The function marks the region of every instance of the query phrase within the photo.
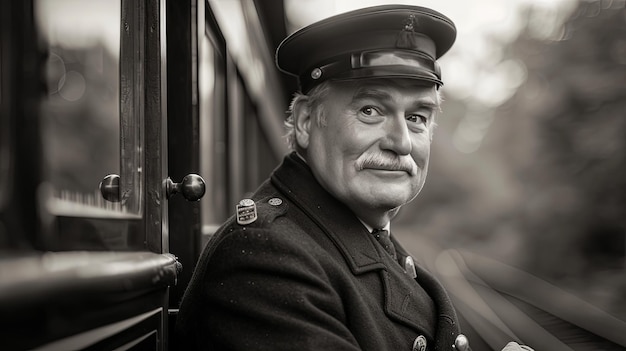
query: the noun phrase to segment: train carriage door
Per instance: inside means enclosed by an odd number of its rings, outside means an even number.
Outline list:
[[[222,223],[234,213],[236,203],[260,185],[261,180],[266,178],[286,151],[286,145],[282,139],[285,102],[282,98],[283,93],[273,61],[273,50],[265,40],[264,32],[267,25],[260,20],[257,5],[251,0],[239,1],[199,0],[195,1],[167,1],[168,107],[168,155],[170,176],[178,179],[188,172],[198,172],[206,180],[206,195],[198,202],[186,202],[180,198],[169,199],[170,250],[183,265],[177,284],[170,292],[170,322],[174,322],[180,300],[191,277],[202,248]],[[275,1],[273,9],[283,2]]]
[[[176,17],[167,0],[11,0],[0,2],[1,23],[0,50],[0,135],[0,304],[2,347],[7,349],[68,350],[95,349],[166,350],[168,346],[168,313],[170,288],[176,284],[181,265],[170,252],[170,207],[175,216],[188,210],[192,212],[204,190],[204,184],[190,160],[195,149],[188,149],[168,140],[168,128],[187,116],[186,112],[168,108],[168,80],[173,80],[174,89],[181,86],[167,70],[176,60],[168,62],[167,34],[168,16]],[[172,136],[180,140],[184,135],[173,127]],[[172,157],[175,173],[171,175],[167,158]],[[185,136],[193,140],[193,132],[187,130]]]
[[[230,212],[228,208],[228,190],[230,186],[228,152],[228,122],[226,78],[227,61],[226,44],[211,9],[205,1],[167,1],[168,107],[168,153],[170,177],[180,179],[190,172],[197,172],[203,176],[206,186],[206,194],[200,201],[189,202],[180,197],[171,198],[168,203],[170,233],[169,238],[170,251],[176,256],[183,268],[178,277],[178,284],[171,289],[169,303],[170,331],[174,328],[179,304],[193,271],[202,248],[204,234],[212,234],[219,223],[225,220]]]
[[[171,327],[175,319],[178,305],[191,276],[202,247],[202,232],[214,230],[219,223],[225,220],[229,213],[227,196],[229,188],[227,146],[226,70],[227,55],[225,42],[210,9],[203,0],[181,2],[171,1],[167,3],[168,15],[167,38],[168,73],[168,152],[170,177],[180,179],[190,172],[201,173],[206,185],[206,193],[203,198],[196,202],[185,201],[181,196],[169,199],[170,250],[184,267],[178,278],[178,284],[171,290],[170,299]],[[214,225],[202,225],[209,222]]]

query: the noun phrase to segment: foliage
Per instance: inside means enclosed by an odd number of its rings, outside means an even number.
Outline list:
[[[593,284],[600,284],[604,294],[617,288],[626,289],[624,274],[626,252],[626,140],[626,13],[623,9],[602,8],[602,2],[582,2],[564,28],[564,39],[547,45],[527,37],[522,37],[512,49],[512,54],[521,58],[526,64],[530,73],[528,80],[512,103],[516,114],[537,120],[537,156],[535,162],[525,165],[522,171],[527,177],[537,201],[525,204],[524,232],[528,234],[528,244],[536,255],[529,265],[532,270],[541,270],[547,276],[564,279],[580,289],[594,290]],[[623,293],[616,292],[613,298],[623,303]],[[603,276],[611,277],[606,281],[601,281]]]
[[[526,30],[503,52],[506,59],[519,60],[526,68],[527,78],[510,100],[493,111],[477,108],[467,101],[447,101],[434,144],[430,175],[425,189],[416,202],[404,211],[399,219],[400,225],[412,227],[446,247],[465,247],[508,262],[575,292],[608,311],[626,318],[626,197],[626,14],[623,4],[601,1],[581,2],[566,22],[558,41],[537,37],[532,18],[541,15],[535,8],[528,8]],[[493,121],[480,148],[471,154],[461,154],[452,148],[450,131],[459,117],[471,113],[494,113]]]

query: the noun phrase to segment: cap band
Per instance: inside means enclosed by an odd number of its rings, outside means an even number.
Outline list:
[[[352,55],[352,68],[372,67],[391,66],[396,65],[403,66],[407,66],[429,70],[435,72],[435,62],[431,59],[421,54],[413,52],[396,50],[392,51],[386,51],[381,50],[377,51],[373,51],[363,52],[359,55]]]
[[[396,50],[374,50],[351,54],[347,57],[342,57],[322,66],[309,69],[300,77],[300,82],[305,93],[313,86],[329,79],[354,79],[372,77],[404,77],[424,80],[434,83],[439,86],[443,85],[439,65],[427,55],[414,51],[394,49]]]

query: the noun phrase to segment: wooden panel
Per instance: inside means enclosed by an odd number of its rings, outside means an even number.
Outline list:
[[[195,78],[192,74],[192,66],[194,61],[193,52],[195,36],[192,30],[195,26],[193,1],[167,1],[167,49],[168,65],[167,70],[168,92],[167,98],[168,120],[168,175],[174,182],[180,182],[184,176],[190,173],[200,174],[199,163],[198,108],[194,102]],[[178,285],[170,290],[170,306],[177,306],[191,275],[196,258],[199,254],[200,211],[200,202],[187,202],[181,195],[171,197],[168,201],[169,250],[177,256],[183,267]]]
[[[41,175],[41,155],[37,98],[43,92],[39,74],[42,58],[37,46],[38,40],[34,27],[34,20],[32,10],[32,0],[19,1],[11,0],[0,2],[0,37],[2,48],[2,118],[10,129],[2,131],[12,136],[8,139],[11,153],[6,156],[8,177],[4,178],[7,183],[6,192],[2,194],[3,202],[11,205],[0,208],[0,248],[22,250],[42,246],[37,208],[37,190]]]
[[[40,255],[4,260],[0,268],[0,316],[0,329],[3,335],[11,335],[2,344],[12,350],[32,348],[75,336],[103,326],[112,325],[159,308],[159,318],[158,327],[159,333],[163,333],[167,318],[166,309],[169,287],[175,283],[179,268],[174,256],[156,254],[148,252],[134,253],[113,253],[65,252]],[[83,335],[79,340],[89,339],[90,345],[101,340],[102,332],[92,337]],[[142,327],[141,336],[150,331]],[[165,332],[159,339],[165,342],[166,336]],[[118,327],[113,335],[126,328]],[[127,337],[124,342],[131,342]]]

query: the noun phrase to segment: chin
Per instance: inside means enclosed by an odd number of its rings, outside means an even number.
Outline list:
[[[373,204],[375,208],[383,209],[386,211],[401,207],[411,201],[415,197],[407,197],[405,193],[395,196],[389,193],[385,193],[383,194],[370,194],[368,201],[369,204]]]
[[[403,206],[414,199],[419,191],[420,187],[415,184],[401,183],[380,183],[364,182],[358,183],[354,182],[348,186],[340,197],[345,203],[359,203],[363,206],[379,209],[387,211]]]

